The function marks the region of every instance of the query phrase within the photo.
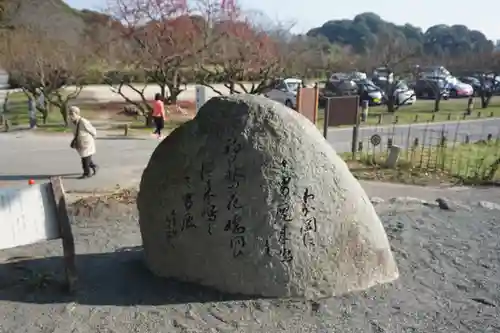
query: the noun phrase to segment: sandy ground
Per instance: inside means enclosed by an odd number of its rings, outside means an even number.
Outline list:
[[[376,208],[385,226],[400,269],[401,278],[392,284],[374,287],[368,291],[329,299],[318,305],[310,302],[279,300],[245,299],[237,295],[227,295],[194,285],[155,278],[146,270],[141,261],[140,238],[133,196],[120,203],[113,199],[73,205],[71,210],[75,216],[73,230],[76,237],[81,290],[73,297],[65,295],[61,290],[62,267],[60,241],[7,250],[0,253],[0,332],[86,332],[344,332],[500,332],[500,210],[500,206],[485,208],[475,202],[454,202],[450,204],[452,210],[444,210],[411,198],[403,198],[388,200],[377,199]]]

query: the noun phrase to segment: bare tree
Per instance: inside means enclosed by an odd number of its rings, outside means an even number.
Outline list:
[[[19,9],[21,5],[21,1],[5,0],[0,0],[0,30],[12,30],[14,27],[12,23],[11,22],[12,18],[16,13]]]
[[[477,55],[472,59],[468,59],[467,64],[474,66],[478,70],[479,68],[478,78],[480,82],[479,96],[481,104],[481,108],[485,109],[489,106],[494,93],[498,91],[500,87],[500,82],[496,79],[500,73],[500,56],[496,53],[486,53],[484,54]]]
[[[213,24],[211,29],[212,43],[207,43],[208,47],[200,56],[197,79],[199,83],[208,87],[218,94],[224,94],[218,90],[214,83],[223,83],[230,93],[244,93],[259,94],[266,90],[277,76],[282,75],[285,70],[279,42],[275,36],[271,36],[269,32],[252,25],[240,10],[225,16],[220,16]]]
[[[182,92],[183,72],[194,60],[204,47],[201,36],[205,23],[192,13],[192,8],[185,2],[177,0],[159,0],[153,1],[131,0],[112,0],[110,11],[114,19],[126,23],[121,38],[128,44],[130,51],[121,59],[125,68],[137,71],[142,71],[144,79],[159,86],[159,91],[167,103],[176,104],[178,96]],[[108,82],[127,102],[136,106],[145,118],[149,118],[151,108],[147,102],[148,98],[144,94],[147,82],[144,83],[143,88],[138,88],[128,75],[119,75],[119,77],[108,78]],[[124,88],[131,89],[136,95],[136,99],[125,95]]]
[[[78,97],[85,83],[85,76],[91,57],[85,53],[83,48],[77,50],[64,42],[59,40],[53,40],[40,33],[25,29],[16,29],[3,40],[2,64],[5,68],[14,78],[25,93],[36,100],[43,94],[47,102],[59,109],[65,124],[68,124],[66,111],[69,103]],[[48,109],[43,105],[38,105],[38,109],[42,114],[44,124],[48,116]]]
[[[407,96],[405,100],[401,101],[399,97],[398,91],[401,81],[398,77],[407,74],[411,72],[409,63],[416,55],[417,51],[400,39],[388,35],[384,34],[378,37],[378,42],[372,51],[365,57],[361,60],[367,68],[372,68],[383,67],[385,71],[385,75],[384,79],[376,83],[383,88],[386,96],[386,101],[387,111],[391,113],[395,112],[410,99],[415,96]]]
[[[355,57],[339,46],[330,44],[326,39],[315,37],[298,36],[288,39],[282,39],[280,52],[286,75],[291,76],[298,76],[306,78],[321,78],[326,76],[330,73],[345,69],[351,66],[350,62]]]

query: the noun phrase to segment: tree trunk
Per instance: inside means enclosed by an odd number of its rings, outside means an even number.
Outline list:
[[[389,85],[388,83],[388,89],[386,90],[387,102],[387,109],[389,113],[394,113],[396,110],[396,99],[394,95],[395,95],[395,88],[394,83],[390,83]]]
[[[486,86],[484,78],[482,78],[481,81],[481,85],[479,95],[480,95],[481,107],[482,108],[484,109],[488,107],[491,97],[492,93],[491,90],[492,88]]]
[[[440,110],[440,106],[441,96],[442,98],[441,93],[437,93],[436,96],[434,103],[434,112],[439,112]]]
[[[488,108],[489,105],[493,94],[492,93],[491,91],[486,91],[488,92],[485,92],[484,96],[481,97],[481,107],[484,109]]]
[[[178,101],[178,97],[182,92],[180,79],[176,78],[173,83],[167,84],[169,91],[170,89],[170,94],[167,100],[167,104],[176,105]]]
[[[66,128],[69,124],[68,119],[67,108],[68,102],[65,102],[58,106],[62,117]]]
[[[161,84],[163,85],[160,85],[160,90],[161,90],[160,92],[163,99],[164,101],[167,98],[166,93],[166,89],[165,85]]]
[[[48,115],[48,111],[46,107],[37,107],[38,111],[42,114],[42,122],[44,125],[47,124]]]
[[[396,111],[395,106],[394,99],[392,98],[388,98],[387,103],[387,111],[390,113],[394,113]]]
[[[145,124],[144,122],[145,127],[151,127],[151,126],[153,122],[152,112],[147,112],[147,113],[143,115]]]

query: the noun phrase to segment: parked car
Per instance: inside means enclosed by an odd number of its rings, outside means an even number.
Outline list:
[[[415,90],[410,88],[405,81],[401,80],[400,81],[396,83],[396,86],[394,91],[394,95],[395,101],[397,105],[413,105],[416,101],[416,95]]]
[[[363,72],[355,71],[347,73],[341,72],[336,72],[331,74],[328,81],[330,82],[337,83],[348,80],[358,81],[359,80],[363,80],[367,79],[367,74]]]
[[[438,78],[443,79],[448,77],[452,75],[451,74],[445,67],[441,66],[418,66],[417,65],[416,70],[420,79],[433,79],[437,77]]]
[[[329,80],[325,85],[324,89],[322,89],[321,94],[327,97],[339,96],[348,95],[356,95],[358,92],[358,88],[357,84],[353,81],[349,79],[343,80]]]
[[[285,79],[280,79],[275,82],[270,90],[263,95],[272,100],[285,104],[288,108],[296,109],[297,93],[298,89],[302,86],[302,80],[295,78],[287,78]]]
[[[385,95],[382,89],[374,84],[371,80],[360,80],[356,82],[358,89],[358,93],[360,96],[360,102],[368,100],[370,106],[375,106],[383,104],[385,99]]]
[[[408,85],[405,80],[397,80],[393,83],[389,83],[388,81],[383,79],[382,80],[378,77],[373,79],[373,82],[386,93],[390,90],[393,90],[394,100],[397,105],[413,105],[416,101],[416,97],[415,90]],[[390,85],[394,84],[394,87],[390,86]]]
[[[437,94],[440,94],[441,98],[447,100],[449,97],[449,90],[447,86],[447,82],[443,79],[420,79],[416,81],[414,90],[417,98],[421,98],[434,99],[437,97]]]
[[[465,83],[471,85],[474,91],[474,95],[477,96],[479,95],[479,92],[481,88],[481,82],[477,77],[471,76],[465,76],[463,77],[459,77],[459,79],[460,81]],[[485,88],[488,89],[490,85],[489,84],[488,82],[485,82]]]
[[[328,98],[333,97],[341,96],[358,95],[359,91],[359,87],[353,80],[347,79],[342,80],[338,75],[336,79],[327,81],[324,88],[319,90],[319,106],[322,107],[326,106],[326,102]]]
[[[343,81],[348,80],[350,79],[350,75],[346,73],[342,73],[338,72],[336,73],[332,73],[327,81],[334,84],[336,83],[340,83]]]
[[[460,97],[468,97],[473,95],[474,94],[474,90],[472,86],[472,85],[463,82],[454,77],[451,77],[447,79],[447,86],[451,97],[455,98]]]
[[[500,76],[496,76],[496,74],[492,73],[490,73],[485,76],[486,77],[486,81],[490,86],[493,92],[493,94],[497,95],[500,94]]]
[[[392,82],[394,79],[394,74],[386,67],[378,67],[373,70],[372,77],[374,77],[372,79],[375,83],[375,79],[376,80],[380,82]]]

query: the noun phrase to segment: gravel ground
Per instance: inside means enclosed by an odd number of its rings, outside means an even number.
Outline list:
[[[395,283],[375,287],[365,292],[333,298],[319,304],[301,301],[245,299],[237,295],[226,295],[194,285],[155,278],[142,266],[137,215],[131,197],[128,204],[111,199],[76,204],[72,208],[75,218],[73,231],[76,237],[81,290],[72,298],[61,291],[62,267],[60,241],[54,241],[0,252],[0,332],[86,332],[311,332],[500,332],[500,212],[499,207],[482,207],[477,203],[450,203],[451,210],[446,210],[412,199],[377,200],[376,208],[386,228],[399,266],[401,277]]]

